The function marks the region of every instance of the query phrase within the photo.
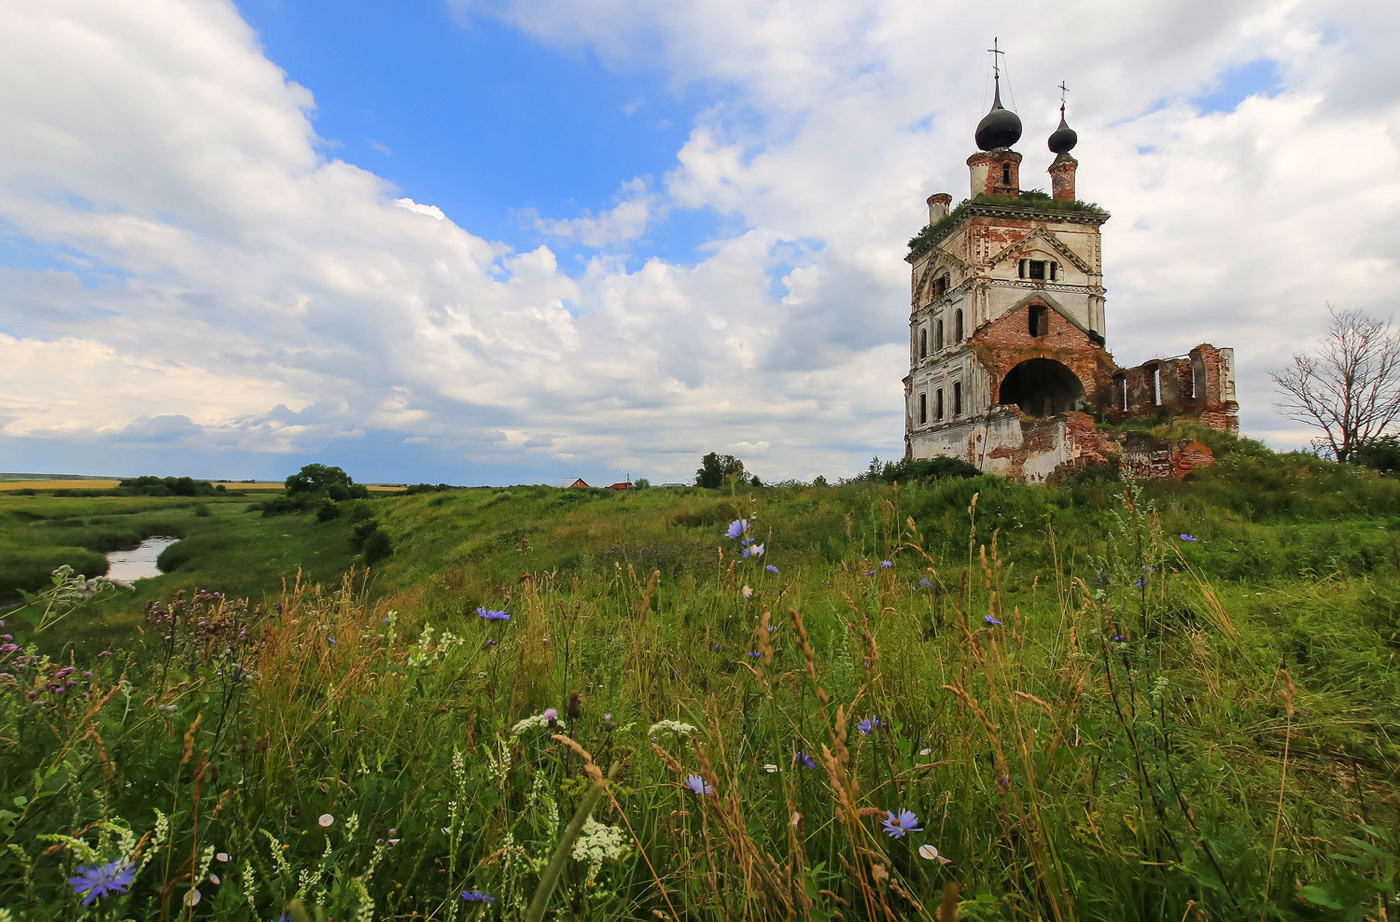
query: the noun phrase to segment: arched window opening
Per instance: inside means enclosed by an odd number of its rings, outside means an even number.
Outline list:
[[[937,323],[936,327],[935,344],[935,350],[942,350],[944,347],[944,322],[940,319]]]
[[[936,419],[941,420],[945,417],[944,400],[944,393],[942,388],[938,388],[936,392],[935,408],[936,412]]]
[[[1026,414],[1032,416],[1049,416],[1083,408],[1085,393],[1082,383],[1074,373],[1062,363],[1049,359],[1037,358],[1022,362],[1009,371],[1000,385],[1000,404],[1015,404]]]
[[[927,421],[927,394],[922,392],[919,396],[919,423],[924,425]]]
[[[1161,379],[1160,366],[1153,365],[1148,371],[1148,377],[1150,389],[1150,403],[1154,406],[1161,406]]]
[[[927,328],[921,328],[919,332],[919,356],[921,359],[927,356]]]
[[[1128,401],[1126,377],[1122,374],[1114,376],[1114,382],[1116,401],[1121,412],[1126,412],[1128,409]]]
[[[954,417],[960,416],[963,412],[962,407],[962,389],[961,382],[953,382],[953,413]]]
[[[954,342],[961,342],[964,338],[963,311],[960,309],[955,312],[954,321]]]
[[[1030,335],[1034,337],[1045,337],[1048,333],[1048,308],[1044,305],[1031,305],[1028,312],[1028,325]]]

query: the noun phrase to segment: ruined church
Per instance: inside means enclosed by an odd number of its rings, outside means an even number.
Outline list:
[[[1075,197],[1077,133],[1068,126],[1062,99],[1059,126],[1048,136],[1050,193],[1021,189],[1022,155],[1011,148],[1023,135],[1020,117],[1002,106],[998,71],[992,108],[975,129],[976,152],[967,161],[971,179],[970,196],[953,209],[949,193],[928,197],[929,223],[910,243],[912,278],[909,375],[904,378],[906,409],[906,461],[953,455],[989,472],[1037,483],[1058,471],[1116,460],[1123,474],[1138,477],[1179,477],[1214,458],[1200,442],[1158,439],[1138,431],[1100,426],[1130,420],[1186,418],[1232,434],[1238,430],[1232,350],[1202,343],[1183,355],[1155,359],[1131,368],[1118,367],[1106,347],[1107,318],[1100,231],[1110,214]]]

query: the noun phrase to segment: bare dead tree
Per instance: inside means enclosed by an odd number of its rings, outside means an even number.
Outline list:
[[[1331,318],[1326,335],[1313,351],[1295,353],[1292,364],[1270,375],[1284,394],[1277,405],[1285,416],[1320,429],[1322,434],[1313,444],[1342,463],[1353,459],[1355,452],[1385,435],[1387,430],[1400,418],[1400,331],[1392,331],[1391,324],[1353,310],[1339,311],[1329,304]]]

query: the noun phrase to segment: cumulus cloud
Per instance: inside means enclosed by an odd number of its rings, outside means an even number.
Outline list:
[[[709,449],[739,453],[765,478],[848,473],[902,449],[901,379],[907,362],[907,240],[925,221],[924,198],[935,190],[965,196],[972,128],[987,106],[985,11],[890,0],[773,4],[450,0],[461,18],[490,16],[560,49],[587,48],[615,70],[654,72],[673,86],[719,86],[718,102],[697,116],[670,172],[657,180],[619,178],[616,197],[578,214],[525,215],[550,244],[520,249],[481,237],[362,167],[328,156],[312,125],[313,93],[286,78],[230,3],[154,0],[137,6],[68,0],[15,8],[0,39],[0,82],[26,90],[0,97],[0,213],[6,233],[54,254],[52,268],[0,270],[0,433],[8,439],[193,443],[210,450],[290,453],[355,444],[393,445],[495,470],[624,470],[683,480]],[[1080,132],[1080,193],[1114,212],[1105,230],[1110,347],[1126,363],[1207,341],[1236,346],[1245,428],[1284,444],[1304,437],[1271,415],[1267,372],[1323,328],[1323,301],[1383,313],[1397,262],[1399,66],[1374,37],[1400,26],[1399,12],[1299,0],[1264,8],[1193,1],[1126,6],[1081,0],[1017,18],[1001,34],[1023,120],[1027,185],[1050,163],[1041,139],[1055,126],[1059,79],[1069,80],[1071,122]],[[725,215],[729,227],[684,261],[647,253],[648,231],[687,211]],[[1195,98],[1230,86],[1232,68],[1257,58],[1276,62],[1277,86],[1205,115]],[[554,247],[582,248],[581,269],[562,270]]]

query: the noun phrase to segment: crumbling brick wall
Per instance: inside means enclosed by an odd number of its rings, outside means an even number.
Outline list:
[[[1100,406],[1107,417],[1114,422],[1163,416],[1193,418],[1212,428],[1238,434],[1238,405],[1235,399],[1233,361],[1233,350],[1202,344],[1191,350],[1188,356],[1156,359],[1134,367],[1115,371],[1108,387],[1103,391]]]

